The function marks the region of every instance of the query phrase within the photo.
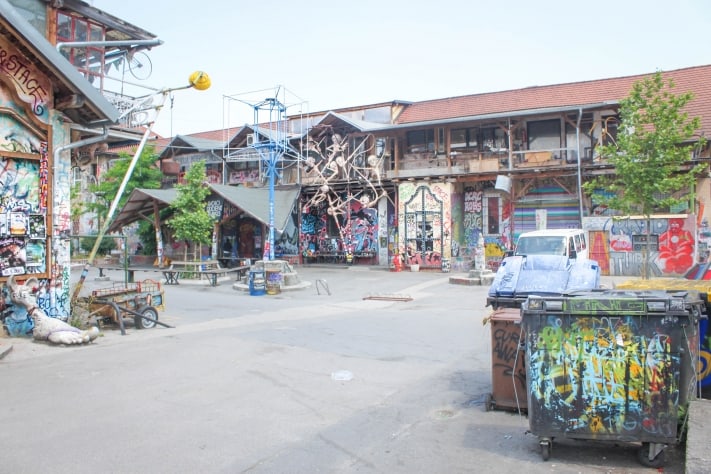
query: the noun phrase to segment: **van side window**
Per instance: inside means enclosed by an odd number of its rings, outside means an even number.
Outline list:
[[[582,242],[581,243],[582,238],[581,235],[577,234],[579,235],[575,235],[575,245],[576,251],[580,251],[583,249]]]
[[[574,240],[571,236],[568,240],[569,244],[569,248],[568,255],[571,256],[572,256],[575,251],[576,253],[576,249],[575,245]]]

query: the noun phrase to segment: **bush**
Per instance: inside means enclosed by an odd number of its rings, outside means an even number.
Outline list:
[[[100,244],[98,249],[97,254],[102,255],[108,255],[111,251],[116,249],[117,247],[116,241],[114,237],[104,236]],[[89,253],[93,248],[96,241],[96,237],[84,237],[80,239],[80,247],[84,252]]]

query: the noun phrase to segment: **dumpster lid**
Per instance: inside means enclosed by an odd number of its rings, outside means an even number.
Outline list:
[[[693,305],[699,306],[705,304],[697,291],[677,291],[649,290],[632,291],[628,290],[594,290],[592,291],[580,292],[557,296],[533,295],[528,298],[522,307],[523,312],[531,311],[538,312],[542,311],[555,312],[561,312],[569,314],[611,314],[624,313],[628,315],[637,314],[641,315],[652,314],[686,313],[689,307]]]
[[[490,320],[502,321],[507,322],[520,322],[521,318],[521,310],[518,308],[499,308],[491,313],[489,317]]]

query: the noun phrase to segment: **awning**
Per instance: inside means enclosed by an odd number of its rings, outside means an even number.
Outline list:
[[[154,201],[158,206],[159,210],[167,207],[177,198],[177,190],[173,188],[171,189],[150,189],[136,188],[131,193],[126,203],[108,228],[108,232],[118,232],[125,226],[139,220],[148,220],[152,222],[154,219]]]
[[[160,210],[169,206],[177,197],[177,189],[148,189],[138,188],[133,190],[126,203],[113,221],[108,230],[110,232],[118,232],[125,226],[142,219],[153,221],[154,201]],[[269,189],[214,184],[210,184],[211,191],[264,224],[269,226]],[[274,224],[276,232],[282,233],[287,225],[295,203],[301,190],[298,186],[277,187],[274,191]]]
[[[269,207],[269,188],[251,188],[251,187],[210,184],[210,186],[215,193],[266,225],[269,225],[270,218]],[[282,233],[287,225],[295,203],[300,193],[300,188],[296,186],[275,188],[274,193],[274,226],[276,232]]]

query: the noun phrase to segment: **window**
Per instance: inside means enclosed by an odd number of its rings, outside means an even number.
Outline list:
[[[528,122],[527,126],[528,146],[528,150],[559,150],[561,147],[561,123],[559,119]]]
[[[104,48],[99,46],[88,46],[73,48],[62,48],[61,52],[86,78],[91,83],[96,85],[99,89],[103,89],[104,53]],[[57,42],[72,42],[105,41],[105,28],[86,19],[58,12],[57,17]]]
[[[387,139],[385,138],[377,138],[375,142],[375,146],[376,156],[379,158],[383,156],[386,152],[387,143]]]
[[[461,129],[453,129],[451,132],[451,142],[450,146],[452,150],[459,150],[478,151],[478,140],[479,128],[463,128]]]
[[[500,198],[496,195],[489,195],[484,197],[483,215],[484,221],[484,231],[485,235],[496,235],[500,234],[501,211]]]
[[[415,153],[434,152],[435,148],[434,139],[434,132],[433,128],[428,130],[420,130],[407,132],[407,143],[406,147],[407,153]]]
[[[503,152],[507,150],[508,146],[505,131],[498,127],[487,127],[485,128],[481,128],[481,149],[485,152]]]
[[[46,15],[47,9],[46,2],[39,0],[8,0],[26,20],[44,37],[46,36]]]

